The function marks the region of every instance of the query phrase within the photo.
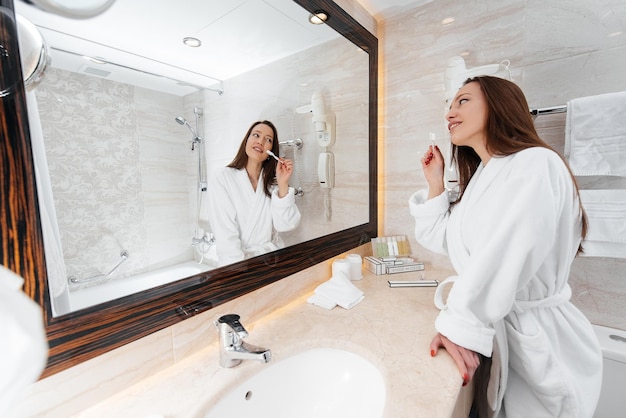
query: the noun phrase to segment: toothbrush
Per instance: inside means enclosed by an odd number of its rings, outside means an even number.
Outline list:
[[[280,163],[285,164],[270,150],[266,150],[266,153],[272,157],[277,161]]]
[[[436,146],[435,141],[435,135],[432,131],[429,135],[433,150],[434,150]]]

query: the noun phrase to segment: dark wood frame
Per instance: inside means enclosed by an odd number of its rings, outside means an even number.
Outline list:
[[[119,347],[276,281],[368,242],[377,234],[377,106],[378,40],[331,0],[293,0],[309,11],[324,10],[331,16],[327,24],[369,54],[369,196],[370,206],[368,223],[299,244],[268,254],[65,315],[53,318],[50,306],[42,235],[38,212],[37,194],[24,90],[17,43],[17,32],[13,14],[13,0],[0,0],[0,7],[12,14],[0,13],[0,88],[11,90],[1,99],[0,112],[1,129],[0,152],[0,166],[2,189],[0,197],[1,247],[0,262],[24,278],[24,291],[42,306],[50,349],[48,363],[42,377],[48,376]]]

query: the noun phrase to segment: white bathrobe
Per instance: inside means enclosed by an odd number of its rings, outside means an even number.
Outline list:
[[[216,239],[216,248],[220,266],[224,265],[275,250],[284,246],[277,232],[283,232],[293,230],[298,226],[301,216],[295,201],[295,194],[293,188],[289,188],[288,195],[279,199],[277,186],[271,189],[271,198],[263,193],[262,172],[255,191],[252,187],[245,169],[237,169],[225,167],[216,172],[210,185],[209,210],[208,216],[212,231]]]
[[[551,417],[592,417],[598,399],[601,384],[602,362],[600,346],[589,322],[570,301],[571,290],[567,282],[571,265],[581,239],[578,202],[569,172],[557,154],[542,148],[532,148],[507,157],[493,157],[485,167],[480,166],[470,182],[461,201],[450,206],[447,192],[428,201],[425,189],[416,193],[409,200],[411,214],[416,220],[415,232],[418,242],[432,251],[448,254],[457,274],[447,280],[454,283],[445,304],[440,297],[445,286],[439,288],[436,303],[441,310],[435,322],[436,330],[457,344],[493,358],[488,400],[497,417]]]

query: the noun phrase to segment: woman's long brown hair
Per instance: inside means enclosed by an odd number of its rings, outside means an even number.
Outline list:
[[[522,91],[515,83],[501,78],[490,76],[479,76],[465,80],[464,85],[474,82],[479,84],[486,99],[488,109],[486,125],[486,149],[493,156],[507,156],[531,147],[541,147],[549,149],[559,155],[569,172],[578,196],[581,218],[581,233],[582,239],[586,238],[588,227],[587,217],[581,202],[577,182],[573,173],[566,160],[549,145],[539,137],[536,131],[525,96]],[[452,144],[452,164],[456,163],[458,168],[460,192],[457,201],[460,200],[471,178],[475,173],[481,161],[480,156],[469,146],[457,146]],[[582,246],[579,246],[579,252],[582,252]]]
[[[242,141],[235,157],[227,166],[228,167],[239,169],[245,169],[248,161],[248,157],[246,153],[246,145],[248,138],[255,127],[260,124],[264,124],[270,127],[273,132],[273,136],[272,151],[275,155],[279,155],[279,146],[278,133],[276,127],[272,122],[266,120],[254,122],[249,128]],[[267,196],[271,196],[270,189],[271,184],[273,183],[276,175],[276,162],[273,158],[269,157],[262,163],[263,175],[263,188],[264,192]]]

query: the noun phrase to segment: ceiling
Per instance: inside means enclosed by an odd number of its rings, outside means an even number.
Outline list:
[[[221,91],[223,81],[330,40],[338,35],[326,25],[313,25],[308,22],[309,13],[290,0],[238,0],[218,1],[196,0],[177,0],[174,7],[172,0],[118,0],[104,13],[89,19],[72,19],[45,12],[23,1],[15,1],[16,12],[36,25],[51,49],[52,60],[55,67],[183,95],[195,90],[194,85]],[[357,0],[370,14],[381,20],[427,3],[433,0]],[[194,37],[202,41],[202,45],[196,49],[185,46],[182,41],[186,37]],[[163,75],[168,78],[152,77],[149,85],[143,85],[146,73]],[[178,85],[170,85],[175,79]]]
[[[160,74],[195,85],[206,86],[222,81],[335,38],[339,35],[326,25],[313,25],[308,22],[309,13],[290,0],[230,0],[226,1],[182,0],[119,0],[103,13],[91,19],[69,19],[40,10],[22,1],[15,1],[16,12],[36,25],[50,47],[54,66],[78,72],[110,72],[123,71],[126,66],[146,72]],[[184,37],[197,37],[203,44],[197,48],[190,48],[182,43]],[[109,63],[121,64],[122,68],[113,68]],[[98,60],[85,61],[85,55]]]
[[[431,2],[434,0],[355,0],[359,3],[373,16],[378,20],[383,20],[392,17],[405,11]]]

